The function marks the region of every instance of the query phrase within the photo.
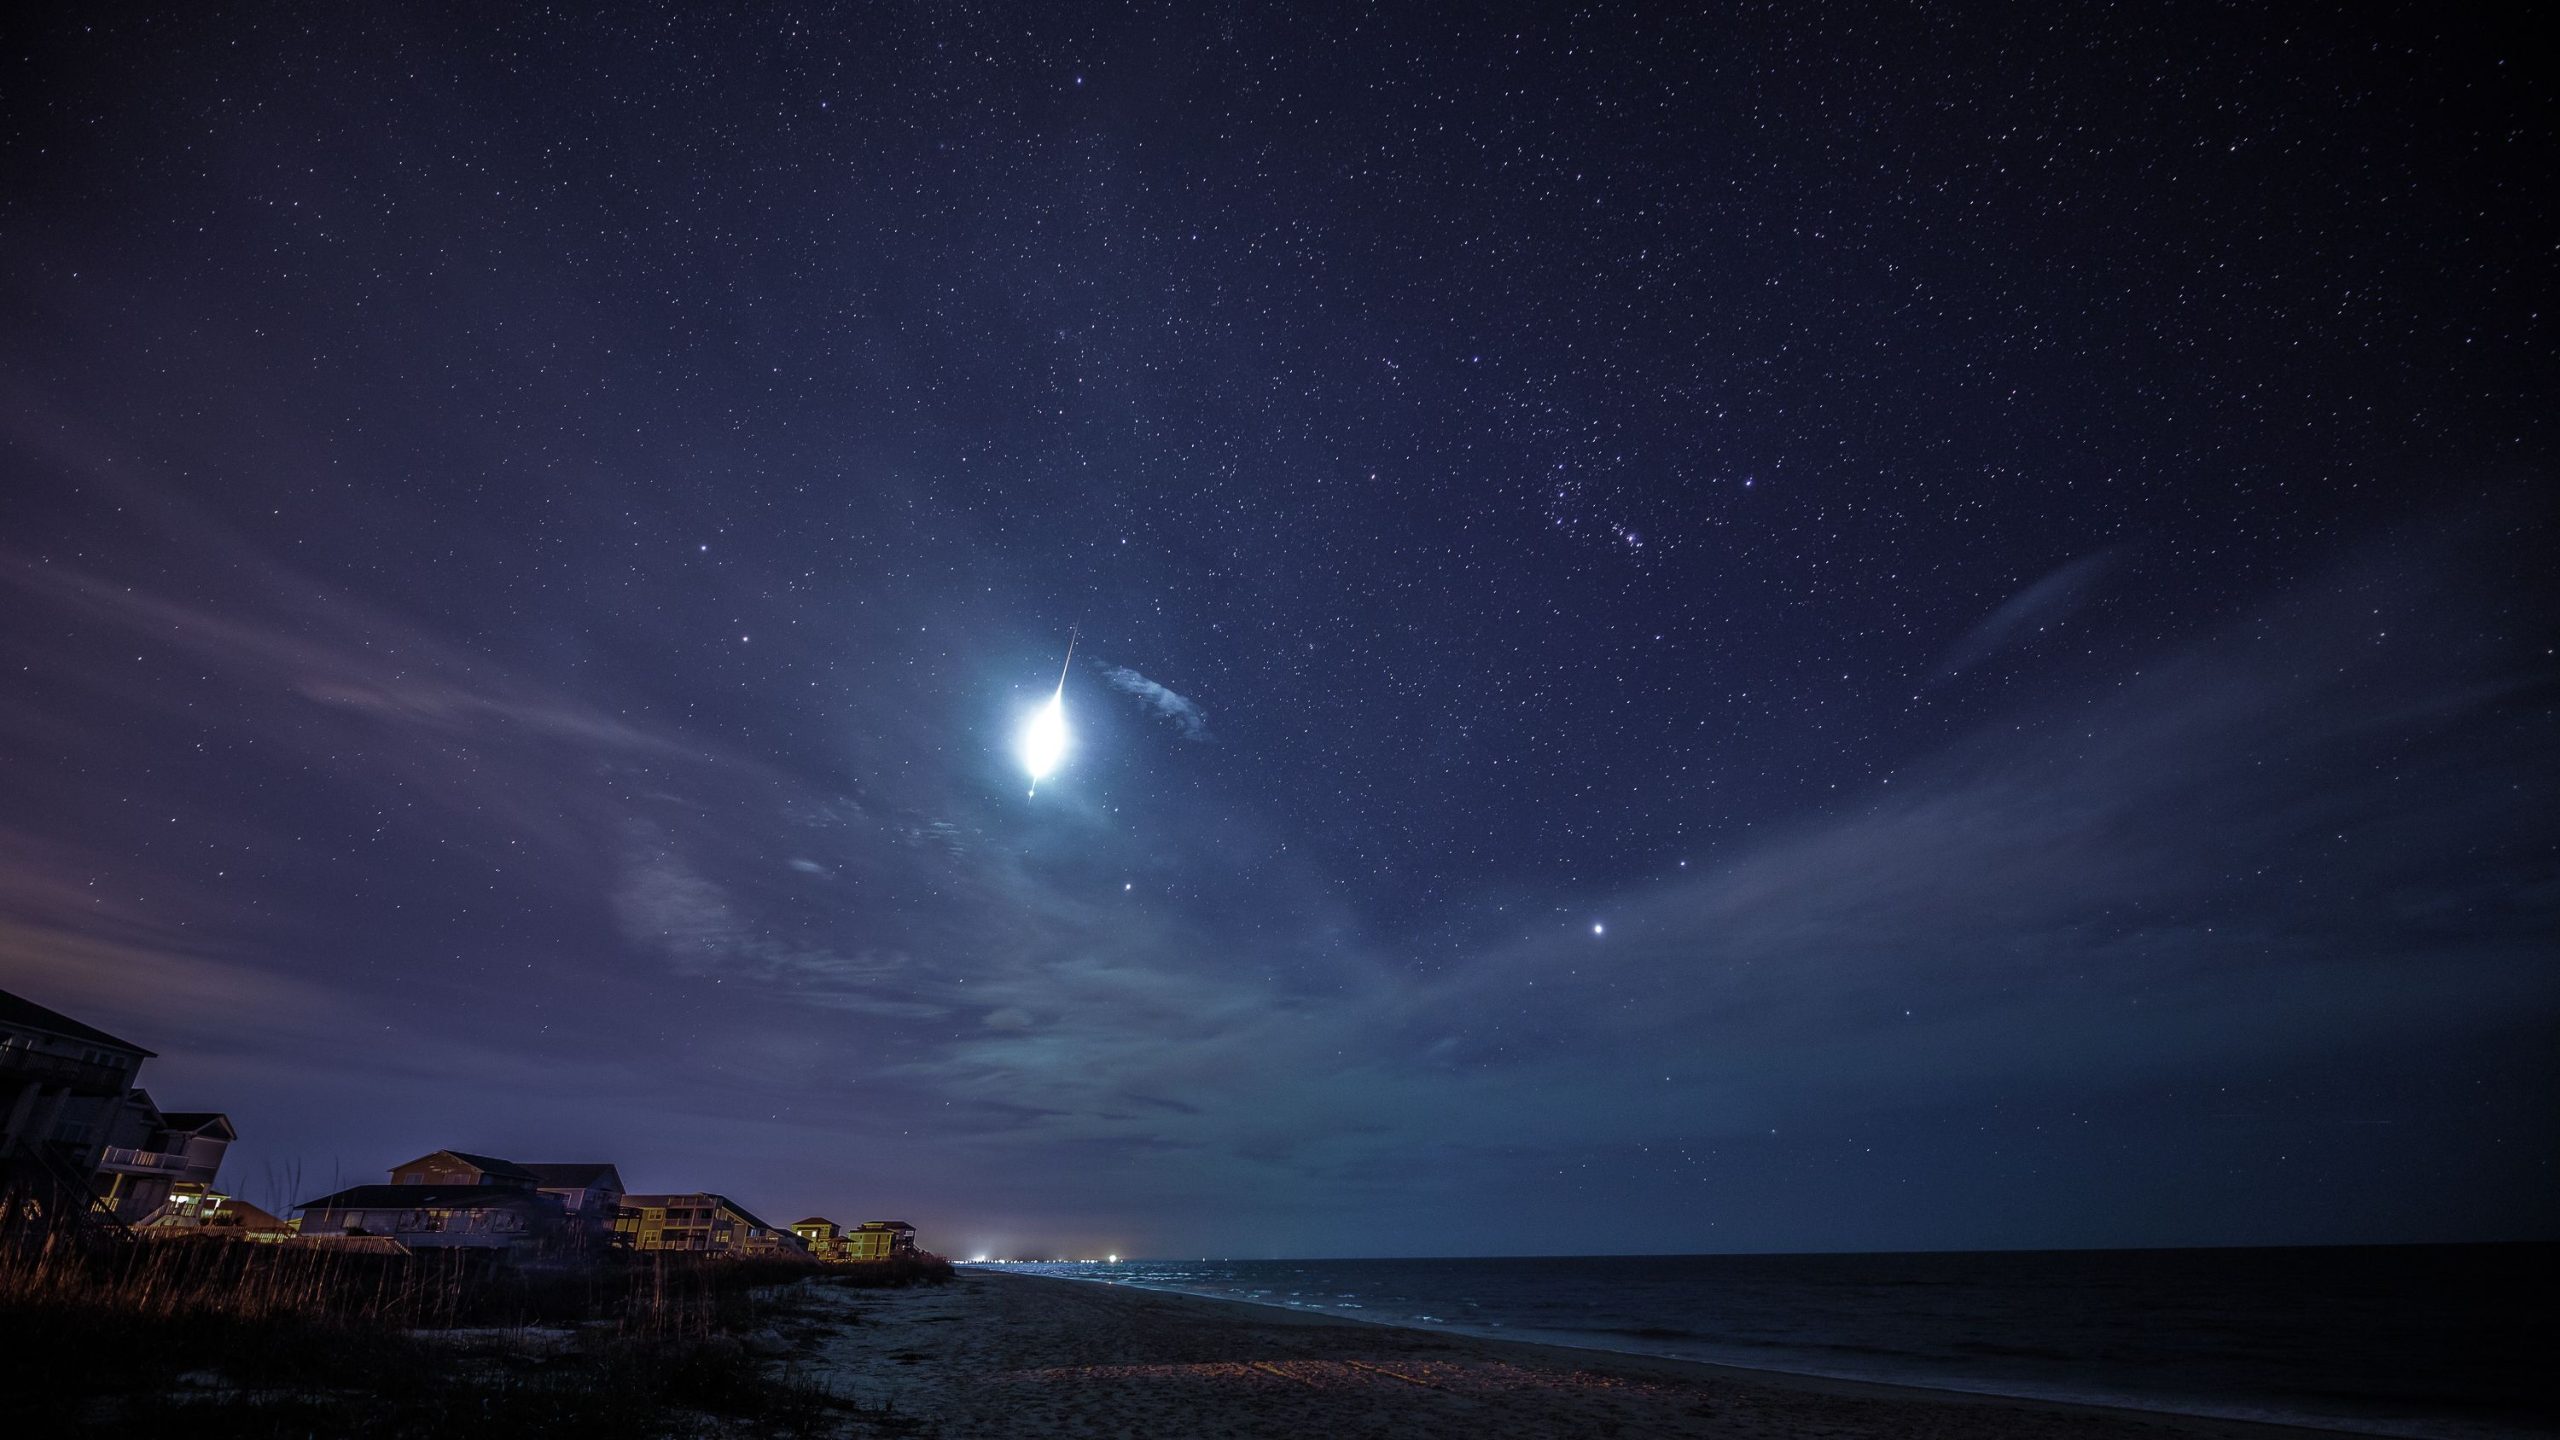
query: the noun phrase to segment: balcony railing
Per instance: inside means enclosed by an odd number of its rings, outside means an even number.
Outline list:
[[[0,1081],[34,1084],[47,1087],[60,1086],[83,1095],[122,1095],[130,1086],[130,1072],[123,1068],[13,1045],[0,1047]]]
[[[104,1149],[101,1161],[101,1168],[137,1171],[182,1171],[187,1168],[189,1160],[183,1153],[156,1152],[124,1147],[111,1147]]]

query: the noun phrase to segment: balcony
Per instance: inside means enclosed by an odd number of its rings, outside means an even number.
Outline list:
[[[181,1172],[189,1166],[188,1158],[182,1153],[158,1152],[111,1146],[104,1150],[100,1164],[100,1169],[130,1173]]]
[[[130,1087],[132,1070],[13,1045],[0,1048],[0,1083],[66,1088],[78,1096],[122,1096]]]

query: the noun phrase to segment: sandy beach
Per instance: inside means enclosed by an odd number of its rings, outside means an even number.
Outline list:
[[[852,1322],[803,1331],[801,1372],[871,1411],[886,1406],[901,1428],[922,1436],[1294,1437],[1501,1440],[1511,1437],[1693,1436],[1745,1440],[1875,1437],[2294,1437],[2326,1432],[1832,1381],[1375,1325],[1248,1304],[1036,1276],[967,1271],[953,1285],[897,1292],[827,1293],[816,1303],[848,1311]]]

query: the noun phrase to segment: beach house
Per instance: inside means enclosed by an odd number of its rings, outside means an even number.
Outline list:
[[[843,1236],[840,1245],[842,1258],[848,1260],[881,1260],[916,1253],[915,1228],[906,1222],[894,1220],[876,1220],[862,1223]]]
[[[389,1237],[410,1248],[531,1249],[560,1241],[568,1234],[567,1210],[558,1196],[536,1193],[529,1184],[393,1184],[358,1185],[297,1205],[302,1237]]]
[[[143,1063],[154,1053],[22,996],[0,990],[0,1218],[132,1225],[158,1212],[180,1189],[210,1189],[236,1133],[227,1115],[210,1111],[163,1111],[137,1082]]]
[[[582,1244],[601,1245],[610,1241],[620,1217],[626,1189],[616,1166],[604,1162],[527,1162],[520,1167],[533,1176],[535,1193],[557,1196],[563,1203],[572,1233]]]
[[[585,1239],[611,1236],[626,1188],[615,1165],[602,1162],[517,1162],[485,1154],[445,1149],[390,1167],[393,1184],[487,1186],[527,1191],[558,1198],[573,1231]]]
[[[625,1195],[623,1228],[635,1250],[709,1253],[740,1256],[759,1255],[808,1256],[810,1250],[792,1230],[769,1226],[730,1198],[711,1192]]]
[[[174,1194],[186,1189],[200,1193],[214,1187],[227,1147],[238,1137],[228,1117],[216,1111],[161,1111],[145,1089],[132,1089],[110,1119],[107,1142],[100,1152],[94,1187],[109,1209],[129,1225],[155,1214]]]
[[[0,1155],[24,1155],[37,1151],[64,1162],[82,1176],[93,1174],[108,1137],[110,1124],[133,1089],[141,1064],[154,1053],[14,993],[0,990]]]
[[[0,990],[0,1225],[116,1225],[114,1211],[96,1198],[101,1160],[145,1061],[154,1053],[15,993]]]
[[[181,1182],[162,1206],[134,1226],[133,1234],[144,1239],[191,1235],[273,1243],[294,1238],[291,1224],[256,1205],[227,1194]]]
[[[353,1187],[299,1206],[303,1235],[389,1235],[411,1245],[500,1249],[599,1246],[610,1241],[622,1211],[624,1188],[616,1166],[601,1162],[521,1163],[482,1153],[443,1149],[391,1167],[389,1184]]]
[[[809,1217],[792,1225],[790,1229],[816,1259],[823,1261],[833,1261],[840,1258],[842,1228],[834,1222],[823,1217]]]
[[[809,1217],[789,1227],[815,1259],[838,1263],[862,1260],[882,1260],[916,1252],[914,1227],[902,1221],[889,1220],[865,1222],[848,1231],[824,1217]]]

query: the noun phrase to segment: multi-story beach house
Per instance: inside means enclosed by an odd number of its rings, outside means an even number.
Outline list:
[[[609,1242],[622,1209],[623,1185],[616,1166],[599,1162],[526,1164],[474,1152],[445,1149],[390,1167],[391,1184],[355,1186],[299,1206],[303,1235],[390,1236],[408,1245],[500,1249],[583,1247]]]
[[[602,1240],[613,1234],[625,1188],[616,1166],[603,1162],[516,1162],[493,1156],[447,1149],[392,1167],[393,1183],[482,1185],[524,1189],[559,1198],[572,1229],[582,1238]]]
[[[358,1185],[297,1205],[302,1237],[388,1237],[409,1248],[531,1249],[557,1243],[569,1235],[565,1204],[557,1196],[537,1193],[529,1184],[392,1184]]]
[[[203,1194],[215,1185],[227,1147],[238,1137],[228,1117],[218,1112],[192,1111],[162,1112],[146,1090],[132,1089],[110,1122],[108,1139],[100,1154],[94,1187],[109,1209],[130,1226],[154,1215],[174,1194],[184,1191]]]
[[[520,1167],[534,1175],[536,1193],[558,1196],[563,1202],[573,1232],[584,1245],[599,1246],[610,1242],[616,1231],[626,1190],[617,1168],[610,1163],[528,1162]]]
[[[0,1216],[13,1222],[128,1224],[155,1212],[178,1185],[210,1185],[235,1134],[228,1119],[215,1112],[162,1112],[135,1081],[152,1052],[22,996],[0,990]]]
[[[134,1087],[142,1063],[155,1053],[13,993],[0,990],[0,1155],[52,1174],[64,1168],[84,1182],[95,1173],[113,1124]]]
[[[673,1251],[738,1255],[808,1255],[808,1248],[793,1231],[770,1226],[728,1197],[710,1192],[625,1195],[623,1226],[633,1249],[644,1251]]]
[[[893,1220],[876,1220],[862,1223],[843,1236],[839,1246],[841,1257],[846,1260],[883,1260],[916,1253],[915,1228],[906,1222]]]
[[[914,1227],[901,1221],[867,1221],[848,1231],[824,1217],[811,1217],[795,1223],[790,1229],[816,1259],[837,1263],[884,1259],[916,1252]]]

